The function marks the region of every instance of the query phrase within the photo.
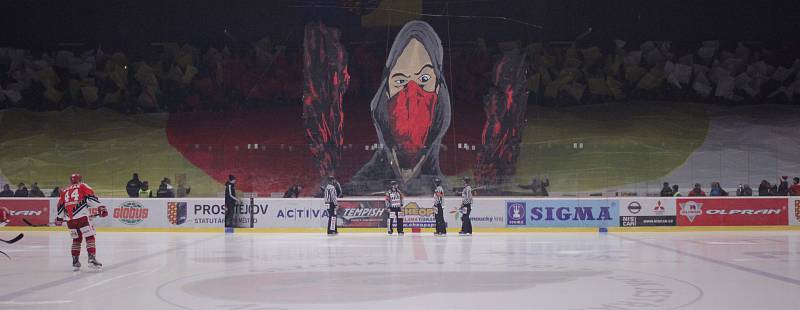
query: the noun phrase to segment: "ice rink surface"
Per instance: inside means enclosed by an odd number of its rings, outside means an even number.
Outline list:
[[[800,309],[800,231],[632,233],[479,233],[470,237],[435,237],[429,234],[407,234],[401,237],[374,233],[342,234],[333,238],[318,234],[104,233],[98,235],[98,258],[105,266],[102,272],[87,270],[85,249],[80,257],[84,267],[79,273],[71,270],[69,233],[61,232],[25,232],[25,238],[16,244],[0,246],[12,259],[0,258],[0,308],[5,309],[322,309],[766,309]],[[9,239],[18,233],[0,230],[0,238]]]

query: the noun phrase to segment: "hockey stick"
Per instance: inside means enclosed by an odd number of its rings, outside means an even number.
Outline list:
[[[47,225],[35,225],[31,223],[31,222],[24,218],[23,217],[22,221],[29,226],[34,227],[41,227],[50,226],[48,225],[53,223],[47,223]]]
[[[457,213],[461,213],[463,214],[460,207],[453,207],[453,209],[449,211],[447,211],[451,214]]]
[[[25,236],[23,235],[25,234],[21,233],[14,238],[10,240],[8,240],[0,239],[0,241],[5,242],[3,243],[11,244],[15,243],[20,240]],[[10,260],[11,259],[9,255],[2,251],[0,251],[0,254],[4,255],[6,257]]]
[[[0,241],[1,241],[8,244],[12,244],[18,241],[24,237],[24,235],[25,234],[21,233],[19,235],[14,238],[10,240],[8,240],[0,239]]]
[[[473,193],[474,192],[479,190],[500,188],[500,186],[498,185],[491,185],[493,186],[485,185],[480,185],[482,186],[475,187],[471,189]],[[463,191],[464,187],[461,187],[457,188],[453,188],[453,193],[459,194]]]
[[[55,223],[56,222],[49,222],[43,225],[36,225],[27,220],[28,219],[23,218],[22,221],[28,225],[32,227],[43,227],[56,226]],[[94,214],[96,215],[89,215],[90,218],[99,217],[99,214]],[[66,219],[65,221],[62,222],[66,222]]]

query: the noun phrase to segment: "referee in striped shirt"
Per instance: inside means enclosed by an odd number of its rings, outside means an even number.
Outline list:
[[[463,179],[464,187],[461,194],[462,198],[461,210],[462,228],[458,235],[468,235],[468,236],[472,234],[472,226],[470,218],[471,211],[472,197],[472,188],[470,185],[470,180],[467,176]]]
[[[336,207],[338,206],[338,193],[335,185],[336,181],[333,176],[328,176],[328,183],[324,190],[324,203],[327,205],[328,209],[329,218],[327,232],[328,235],[334,235],[338,234],[337,225]]]
[[[434,180],[435,187],[433,195],[434,201],[435,225],[435,235],[446,235],[446,223],[444,219],[443,205],[444,191],[441,180],[442,179],[436,178]]]

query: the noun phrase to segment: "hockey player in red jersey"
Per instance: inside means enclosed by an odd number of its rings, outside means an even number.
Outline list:
[[[96,259],[95,230],[90,221],[90,213],[89,208],[96,208],[98,216],[104,217],[108,215],[107,208],[101,204],[91,188],[83,182],[80,174],[75,173],[70,176],[70,186],[64,188],[60,195],[55,225],[60,226],[63,224],[65,215],[68,229],[73,240],[71,252],[73,259],[73,267],[76,271],[80,269],[81,265],[79,259],[82,239],[86,238],[89,268],[100,269],[103,265]]]

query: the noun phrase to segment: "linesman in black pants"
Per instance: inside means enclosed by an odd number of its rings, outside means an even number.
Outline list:
[[[393,233],[393,221],[396,223],[398,235],[404,235],[403,225],[404,213],[402,207],[404,206],[403,201],[403,195],[398,188],[398,182],[393,180],[390,183],[390,187],[385,196],[385,203],[386,207],[389,211],[389,217],[387,220],[387,227],[389,236]]]
[[[335,185],[337,182],[333,176],[328,176],[328,183],[324,189],[324,202],[328,209],[329,218],[327,228],[327,235],[338,235],[337,224],[337,220],[336,209],[338,205],[338,197],[339,191],[337,191],[337,187]]]
[[[236,179],[234,175],[229,175],[229,179],[226,183],[225,194],[225,204],[226,208],[225,215],[225,227],[234,227],[235,213],[238,210],[236,206],[240,201],[236,196],[236,192],[235,187]]]
[[[458,235],[463,235],[472,236],[472,226],[470,218],[471,211],[472,197],[472,188],[470,185],[470,179],[466,177],[463,179],[464,187],[461,194],[462,198],[461,210],[462,228]]]
[[[446,235],[446,223],[444,219],[443,204],[444,190],[441,184],[441,180],[439,178],[435,178],[434,181],[435,187],[433,195],[434,201],[435,223],[435,235]]]

